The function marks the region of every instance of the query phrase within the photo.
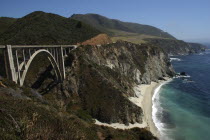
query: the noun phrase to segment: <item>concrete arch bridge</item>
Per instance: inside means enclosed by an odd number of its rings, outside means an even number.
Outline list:
[[[59,82],[62,82],[65,78],[65,67],[64,62],[65,58],[69,52],[77,48],[77,46],[75,45],[24,45],[7,45],[5,46],[0,46],[0,49],[3,49],[4,53],[4,55],[5,65],[7,78],[15,82],[21,86],[23,86],[26,76],[30,66],[30,65],[34,64],[32,62],[34,59],[38,54],[42,54],[46,55],[52,65],[54,70],[55,70],[56,77]]]

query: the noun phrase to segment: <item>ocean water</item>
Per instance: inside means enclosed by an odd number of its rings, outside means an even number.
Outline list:
[[[210,51],[206,51],[206,52],[198,54],[193,55],[181,56],[173,56],[171,60],[173,66],[176,72],[186,72],[188,76],[186,77],[175,78],[157,88],[153,97],[153,120],[158,128],[162,136],[162,140],[210,140]]]

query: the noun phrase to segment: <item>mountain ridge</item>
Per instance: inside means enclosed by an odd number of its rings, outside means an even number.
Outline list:
[[[90,14],[73,14],[70,18],[76,19],[87,23],[98,29],[103,31],[107,33],[112,36],[116,36],[117,33],[115,32],[110,31],[110,29],[113,29],[127,32],[134,33],[149,35],[161,37],[167,38],[171,38],[175,39],[173,36],[162,30],[152,26],[148,25],[141,24],[137,23],[129,22],[124,22],[117,19],[111,19],[107,17],[96,14],[88,13]]]
[[[168,53],[172,55],[183,54],[195,53],[204,50],[204,46],[200,44],[196,44],[188,43],[176,39],[169,34],[157,28],[152,26],[139,24],[137,23],[125,22],[115,19],[110,19],[106,17],[96,14],[75,14],[68,18],[55,14],[51,13],[47,13],[40,11],[35,11],[21,18],[16,19],[14,18],[0,17],[0,25],[2,25],[0,29],[0,44],[23,45],[41,45],[58,44],[62,45],[69,44],[81,44],[81,43],[91,39],[102,33],[107,33],[111,38],[112,42],[116,42],[118,40],[122,40],[130,42],[137,44],[146,43],[154,44],[163,49]],[[103,41],[98,41],[95,37],[94,42],[105,42]],[[163,34],[164,36],[160,35]]]
[[[76,19],[84,22],[91,25],[101,31],[106,33],[110,35],[114,43],[118,40],[123,40],[129,42],[131,42],[137,44],[146,43],[153,44],[161,48],[167,53],[171,55],[181,55],[186,54],[197,53],[205,50],[205,46],[201,44],[185,42],[181,40],[178,40],[174,37],[166,32],[162,31],[162,30],[152,26],[148,25],[144,25],[136,23],[127,22],[123,22],[119,20],[115,19],[110,19],[104,16],[102,16],[98,14],[94,14],[90,13],[91,14],[73,14],[70,18]]]

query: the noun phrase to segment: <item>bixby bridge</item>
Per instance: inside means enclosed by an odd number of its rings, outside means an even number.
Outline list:
[[[23,86],[26,76],[27,73],[30,66],[31,65],[37,65],[31,62],[35,59],[34,58],[39,54],[42,54],[46,56],[49,60],[52,65],[54,70],[55,70],[55,74],[58,81],[58,82],[62,82],[65,78],[65,67],[64,62],[65,58],[70,51],[77,48],[77,46],[75,45],[10,45],[2,46],[1,44],[0,49],[4,49],[4,55],[6,74],[8,79],[13,81],[20,85],[21,86]]]

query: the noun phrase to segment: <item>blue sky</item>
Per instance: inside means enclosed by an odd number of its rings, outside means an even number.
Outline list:
[[[63,16],[68,17],[75,13],[76,14],[95,13],[100,14],[106,16],[110,18],[119,19],[123,21],[135,22],[138,23],[152,25],[162,29],[168,32],[173,35],[177,38],[182,40],[193,41],[200,41],[210,42],[210,0],[0,0],[0,16],[15,17],[21,17],[31,12],[36,11],[42,11],[55,13]]]

